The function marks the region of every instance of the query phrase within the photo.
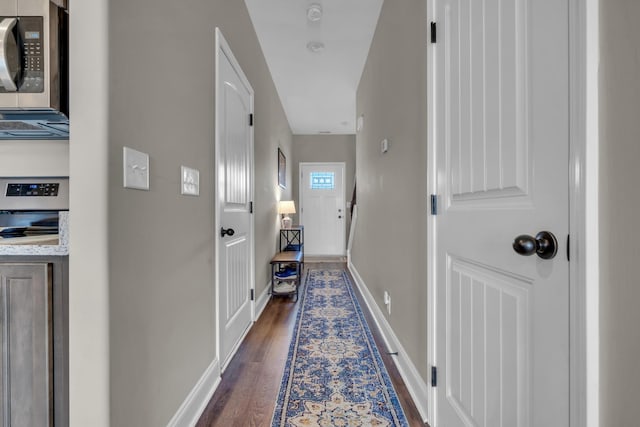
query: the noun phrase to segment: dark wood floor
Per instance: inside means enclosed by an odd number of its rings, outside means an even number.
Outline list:
[[[197,427],[221,426],[230,427],[270,426],[274,408],[299,306],[292,298],[279,297],[271,299],[261,316],[253,326],[223,374],[221,382],[198,423]],[[359,302],[365,315],[409,422],[410,426],[424,426],[417,410],[396,368],[391,356],[386,354],[382,339],[376,328],[375,322],[369,314],[362,297],[354,285]],[[305,269],[346,269],[345,263],[312,263],[306,262]]]

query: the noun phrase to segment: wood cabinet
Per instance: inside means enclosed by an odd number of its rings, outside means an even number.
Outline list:
[[[0,424],[4,426],[18,427],[23,426],[52,426],[53,390],[53,371],[52,264],[46,263],[0,264],[0,343],[2,347],[2,356],[0,374]]]
[[[0,427],[42,426],[69,427],[68,353],[68,256],[42,255],[1,255],[0,263]]]

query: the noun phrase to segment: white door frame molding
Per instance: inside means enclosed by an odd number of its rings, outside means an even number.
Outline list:
[[[219,231],[221,227],[220,220],[220,210],[218,184],[219,186],[219,172],[218,161],[220,154],[221,137],[220,130],[221,93],[220,68],[220,55],[224,52],[246,87],[250,89],[251,85],[232,52],[230,46],[217,26],[215,32],[215,143],[213,164],[214,176],[214,228],[213,232],[214,240],[214,273],[215,295],[216,343],[216,358],[220,364],[225,363],[221,358],[221,345],[220,338],[222,331],[220,311],[220,267],[219,263],[220,245]],[[250,289],[255,293],[255,218],[252,214],[249,221],[251,238],[250,255],[250,269],[249,273]],[[254,137],[254,128],[250,127],[250,139],[251,153],[250,157],[251,179],[250,200],[254,200],[255,182]],[[254,97],[253,88],[251,92],[250,109],[254,113]],[[251,303],[252,320],[255,320],[255,298]],[[239,344],[239,343],[227,359],[230,361]],[[245,336],[251,328],[251,325],[245,332]],[[220,365],[223,372],[226,366]],[[239,341],[243,340],[244,336]]]
[[[570,235],[570,427],[599,427],[599,278],[598,173],[599,125],[598,91],[599,35],[599,0],[569,0],[570,86],[570,166],[569,193]],[[427,317],[430,323],[427,328],[428,362],[432,366],[435,359],[436,290],[435,249],[436,233],[435,218],[429,215],[428,223],[427,260],[429,273],[427,278],[428,298]],[[429,44],[427,50],[427,114],[431,129],[428,134],[428,188],[432,194],[436,194],[436,146],[434,138],[434,57],[433,46]],[[435,393],[432,387],[428,389],[428,422],[434,427]],[[427,0],[427,23],[435,20],[434,0]]]
[[[599,84],[598,80],[599,48],[599,0],[569,0],[570,10],[570,191],[570,233],[571,237],[570,264],[570,427],[582,426],[599,427],[599,224],[598,207],[599,167],[598,162],[599,140]]]

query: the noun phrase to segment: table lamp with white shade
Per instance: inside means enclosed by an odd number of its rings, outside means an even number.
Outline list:
[[[295,214],[296,212],[295,205],[293,200],[288,200],[284,201],[280,201],[278,205],[278,213],[282,214],[281,224],[282,228],[286,229],[291,228],[292,220],[289,216],[289,214]]]

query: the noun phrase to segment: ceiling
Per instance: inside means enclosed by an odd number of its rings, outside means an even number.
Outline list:
[[[383,0],[245,0],[260,43],[293,133],[298,134],[354,134],[356,130],[356,92],[380,12]],[[308,18],[309,9],[312,5],[321,7],[321,19],[314,22]],[[307,45],[314,42],[324,43],[324,48],[314,54]]]

